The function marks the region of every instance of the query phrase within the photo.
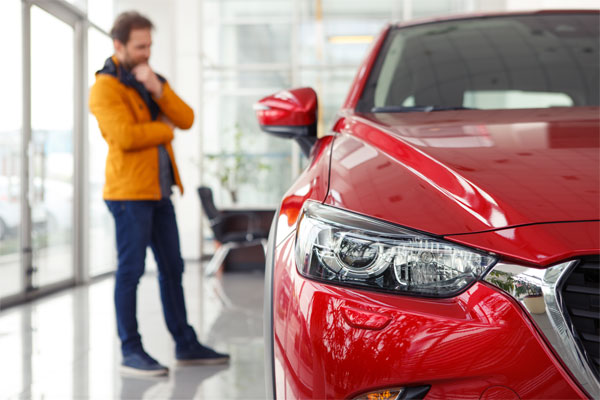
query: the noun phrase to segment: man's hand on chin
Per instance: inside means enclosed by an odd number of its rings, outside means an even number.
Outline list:
[[[162,89],[163,85],[149,65],[144,63],[145,64],[139,64],[133,68],[131,72],[132,72],[136,79],[138,81],[143,84],[146,89],[157,99],[161,97],[162,93]]]

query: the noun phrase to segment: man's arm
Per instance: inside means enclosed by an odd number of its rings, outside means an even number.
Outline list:
[[[194,117],[193,110],[172,90],[167,82],[162,83],[148,64],[140,64],[133,68],[132,72],[137,80],[144,85],[147,90],[152,94],[154,100],[159,106],[163,114],[177,127],[181,129],[189,129],[193,123]]]
[[[95,115],[101,130],[109,143],[125,151],[133,151],[156,146],[170,142],[173,138],[173,131],[169,125],[161,121],[154,121],[143,123],[136,122],[132,113],[121,97],[118,86],[118,82],[112,76],[98,76],[96,83],[91,87],[89,101],[90,111]]]
[[[162,88],[162,94],[160,98],[154,98],[155,102],[159,105],[161,112],[171,120],[175,126],[181,129],[188,129],[192,126],[194,119],[194,113],[191,107],[190,107],[171,89],[169,83],[165,82]]]

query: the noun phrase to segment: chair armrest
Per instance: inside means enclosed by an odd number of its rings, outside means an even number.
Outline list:
[[[219,223],[223,225],[227,231],[233,231],[231,230],[239,231],[243,231],[247,233],[250,233],[254,224],[252,215],[244,212],[233,212],[225,211],[221,213]],[[231,228],[232,226],[236,229]]]
[[[253,210],[227,210],[221,212],[223,224],[229,224],[237,226],[237,231],[245,231],[247,235],[250,235],[249,240],[253,239],[255,235],[261,233],[261,212]]]
[[[265,238],[267,237],[275,210],[263,210],[228,209],[220,211],[218,216],[214,218],[210,221],[212,230],[217,238],[231,237],[231,234],[244,237],[249,241],[259,238]]]

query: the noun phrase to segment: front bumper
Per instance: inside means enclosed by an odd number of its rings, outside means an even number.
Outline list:
[[[283,398],[351,398],[368,391],[390,387],[432,386],[426,398],[483,398],[500,390],[524,398],[587,398],[586,394],[578,386],[541,335],[528,315],[514,299],[487,283],[479,282],[460,295],[450,299],[426,299],[344,288],[315,282],[301,277],[296,271],[293,254],[293,234],[275,249],[273,279],[273,337],[276,397]]]

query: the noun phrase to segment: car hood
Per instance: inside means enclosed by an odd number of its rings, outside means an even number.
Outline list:
[[[595,107],[482,111],[469,110],[420,113],[401,113],[369,114],[356,117],[355,123],[359,126],[350,129],[405,167],[394,169],[398,175],[411,171],[417,178],[420,185],[437,192],[439,197],[458,206],[464,217],[447,215],[462,221],[444,223],[443,229],[414,222],[414,227],[441,234],[494,230],[518,225],[553,222],[598,220],[600,216],[600,131],[599,110]],[[407,220],[400,215],[379,215],[386,219],[402,223]],[[465,223],[465,219],[472,219],[474,223]],[[396,214],[404,214],[400,209]]]

